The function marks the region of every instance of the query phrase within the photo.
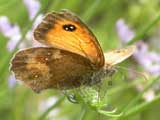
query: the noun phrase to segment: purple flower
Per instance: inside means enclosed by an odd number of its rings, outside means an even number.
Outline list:
[[[6,16],[1,16],[0,19],[0,32],[2,32],[4,36],[8,38],[9,40],[7,44],[7,47],[9,51],[12,51],[14,49],[21,38],[21,32],[19,26],[15,24],[11,24],[9,20]],[[32,40],[33,38],[33,34],[32,32],[35,27],[39,24],[43,17],[43,16],[44,15],[40,14],[35,21],[33,25],[32,30],[29,30],[27,34],[26,35],[26,41],[23,41],[19,46],[19,48],[23,48],[26,47],[26,42],[31,43],[30,45],[35,46],[33,47],[38,46],[43,46],[43,45],[34,40]]]
[[[7,47],[9,51],[12,51],[15,47],[21,38],[21,32],[19,26],[15,24],[11,24],[8,18],[9,17],[4,16],[0,16],[0,31],[4,36],[8,38]],[[19,46],[19,48],[23,48],[26,47],[26,42],[30,43],[34,46],[42,46],[42,45],[34,40],[32,40],[32,30],[29,30],[27,34],[26,33],[26,38],[25,38],[26,40],[22,42]],[[11,89],[14,86],[16,82],[15,76],[14,78],[14,75],[10,75],[8,79],[8,84]],[[42,15],[39,15],[36,20],[33,26],[33,29],[42,19]]]
[[[30,20],[32,20],[35,16],[39,10],[41,6],[41,5],[38,0],[23,0],[23,1],[26,6],[29,13]]]
[[[10,38],[10,39],[7,45],[8,50],[11,51],[15,48],[21,37],[21,35],[18,35],[18,34],[14,36]]]
[[[0,16],[0,31],[5,35],[3,36],[9,37],[14,35],[15,34],[19,34],[19,27],[17,25],[13,25],[11,24],[6,16]]]
[[[149,51],[147,44],[141,41],[137,43],[138,48],[136,52],[134,53],[134,57],[140,65],[142,65],[144,69],[150,73],[150,74],[155,75],[160,75],[160,54],[153,52]]]
[[[135,59],[144,69],[145,70],[149,73],[153,75],[160,75],[160,54],[157,53],[149,50],[148,44],[147,44],[141,40],[140,40],[135,44],[137,45],[137,49],[134,54],[133,56]],[[134,31],[130,29],[128,25],[127,25],[123,19],[121,19],[117,21],[116,27],[118,35],[122,43],[125,44],[129,42],[134,36],[135,35]],[[146,92],[145,93],[143,97],[146,101],[150,101],[154,98],[155,94],[155,93],[153,89],[151,89]],[[142,91],[144,89],[144,85],[143,84],[139,84],[136,86],[138,91]]]
[[[149,51],[148,44],[147,44],[141,40],[140,40],[135,44],[137,45],[137,49],[133,56],[134,56],[134,57],[139,64],[148,72],[153,75],[160,75],[160,54],[157,53],[152,51],[153,52]],[[133,30],[130,29],[128,25],[127,25],[123,19],[121,19],[117,21],[116,27],[118,35],[122,43],[126,44],[127,43],[133,38],[135,34]]]
[[[116,24],[116,27],[118,35],[120,38],[122,42],[123,44],[124,42],[124,44],[128,42],[134,37],[135,33],[131,30],[130,30],[129,26],[127,26],[123,19],[119,19]]]
[[[13,25],[11,24],[6,16],[1,16],[0,19],[0,30],[3,34],[3,35],[9,39],[8,44],[7,42],[7,47],[9,51],[12,51],[15,47],[16,45],[19,41],[21,37],[21,34],[20,29],[18,25]]]
[[[10,75],[8,79],[8,85],[11,89],[12,88],[15,86],[16,82],[15,76],[14,75]]]
[[[32,30],[28,31],[28,33],[26,35],[26,40],[30,41],[32,47],[41,47],[39,46],[44,47],[46,46],[44,45],[39,42],[35,40],[34,39],[33,35],[33,31],[42,20],[43,19],[43,15],[41,14],[39,14],[35,20],[35,22],[33,24]]]

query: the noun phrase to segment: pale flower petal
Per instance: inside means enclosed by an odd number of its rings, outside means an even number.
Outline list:
[[[151,53],[148,48],[148,44],[147,44],[141,40],[140,40],[135,44],[137,45],[137,49],[134,54],[135,55],[133,55],[137,62],[148,72],[153,75],[160,75],[160,54],[157,53],[152,51]],[[123,19],[119,19],[116,24],[117,32],[120,39],[122,43],[126,44],[133,38],[135,34],[133,30],[132,31],[128,25],[127,25]]]
[[[10,75],[8,79],[8,84],[10,88],[13,88],[14,87],[16,83],[16,79],[15,79],[14,75]]]
[[[41,6],[40,2],[37,0],[23,0],[23,1],[26,6],[29,13],[30,20],[32,20],[35,16],[39,10]]]

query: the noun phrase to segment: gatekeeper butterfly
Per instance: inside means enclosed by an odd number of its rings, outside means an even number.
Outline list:
[[[46,45],[48,47],[38,47],[25,49],[20,51],[16,53],[11,62],[11,69],[14,73],[16,78],[17,79],[22,81],[36,92],[40,92],[42,90],[50,88],[62,89],[70,89],[79,87],[82,85],[90,86],[100,82],[102,78],[108,75],[113,72],[113,66],[121,62],[133,54],[135,50],[135,46],[131,46],[127,48],[123,49],[116,50],[103,54],[101,47],[93,33],[90,30],[78,17],[69,11],[65,10],[58,12],[53,12],[46,15],[42,21],[36,28],[33,33],[34,39],[41,43]]]

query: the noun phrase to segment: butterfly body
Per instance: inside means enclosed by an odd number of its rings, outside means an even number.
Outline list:
[[[26,85],[33,89],[35,92],[39,92],[45,89],[52,88],[64,90],[62,89],[70,89],[79,87],[83,85],[91,86],[100,82],[106,76],[112,75],[114,72],[114,65],[122,61],[132,55],[136,47],[131,47],[124,49],[117,50],[109,52],[104,55],[100,46],[96,38],[86,25],[76,16],[72,13],[68,11],[63,11],[61,12],[57,12],[49,13],[37,27],[34,31],[34,39],[48,46],[46,47],[41,47],[25,49],[20,51],[16,53],[11,62],[11,70],[14,72],[16,79],[23,81]]]

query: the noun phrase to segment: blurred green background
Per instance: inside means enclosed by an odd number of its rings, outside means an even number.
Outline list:
[[[122,119],[125,120],[159,120],[160,116],[159,112],[160,110],[160,77],[160,19],[160,1],[158,0],[101,0],[25,0],[0,0],[0,120],[114,120],[118,120]],[[14,76],[9,70],[9,64],[11,59],[16,51],[25,48],[33,46],[32,33],[33,28],[37,25],[44,14],[51,11],[58,11],[62,9],[68,9],[76,14],[90,27],[97,38],[104,52],[114,49],[123,47],[129,44],[134,44],[138,46],[136,53],[130,58],[119,65],[127,68],[127,70],[120,68],[118,71],[119,75],[110,79],[112,79],[112,86],[106,87],[107,91],[105,99],[106,106],[102,109],[108,111],[117,108],[117,112],[114,114],[125,113],[120,117],[110,116],[106,113],[98,112],[84,104],[74,104],[68,101],[61,92],[54,90],[46,90],[39,94],[37,94],[20,82],[15,80]],[[147,79],[144,78],[144,73]]]

